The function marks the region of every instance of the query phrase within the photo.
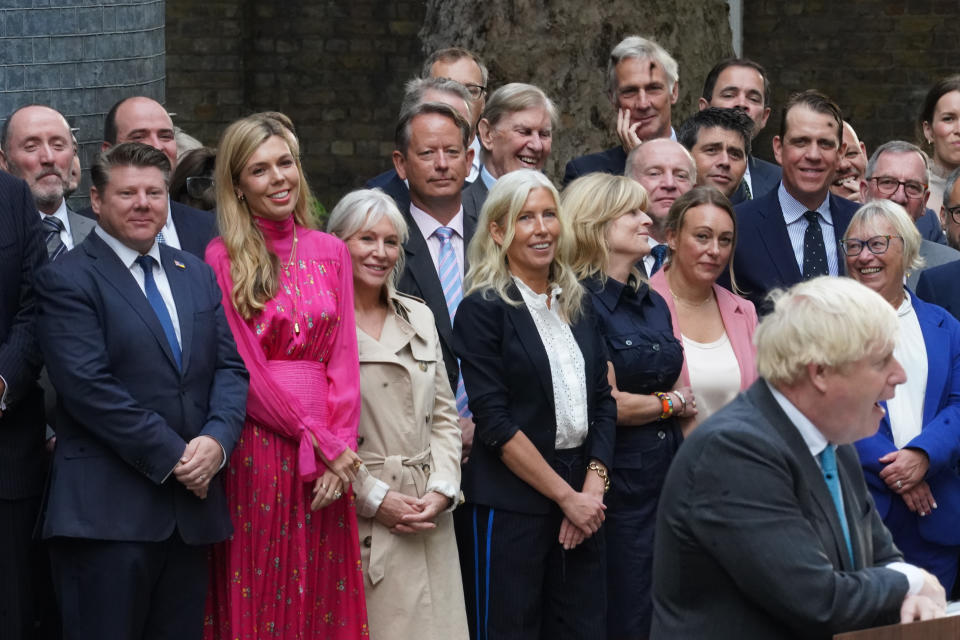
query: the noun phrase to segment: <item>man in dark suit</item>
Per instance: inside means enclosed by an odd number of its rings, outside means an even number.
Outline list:
[[[671,110],[679,96],[678,65],[674,58],[655,41],[637,36],[629,36],[616,45],[610,55],[607,70],[607,95],[617,112],[617,134],[621,145],[603,151],[575,158],[567,163],[563,180],[564,185],[581,176],[595,171],[623,176],[628,153],[642,143],[655,138],[677,139],[671,124]]]
[[[939,214],[945,236],[946,243],[955,250],[960,250],[960,169],[955,169],[947,178],[943,195],[941,208]]]
[[[697,186],[711,186],[719,190],[731,200],[741,186],[750,150],[753,122],[742,110],[710,107],[698,112],[683,122],[678,131],[678,141],[689,150],[697,165]]]
[[[779,134],[773,141],[774,154],[783,169],[781,185],[762,197],[737,205],[738,235],[734,266],[738,286],[763,315],[769,309],[764,299],[769,291],[778,287],[788,287],[800,281],[820,275],[842,275],[844,261],[838,250],[838,241],[842,237],[858,205],[828,193],[842,152],[842,119],[839,108],[825,95],[812,90],[792,95],[784,107]],[[721,283],[729,286],[725,273]]]
[[[174,127],[171,118],[162,105],[148,97],[136,96],[123,99],[113,105],[105,117],[103,151],[121,142],[141,142],[162,151],[168,158],[172,171],[177,166],[177,147]],[[167,221],[158,235],[159,242],[188,252],[203,259],[208,242],[218,234],[214,213],[196,209],[168,199],[168,210]],[[91,218],[96,217],[90,207],[78,213]]]
[[[220,292],[211,269],[194,256],[155,242],[166,215],[169,162],[163,153],[142,143],[119,144],[102,154],[92,169],[91,199],[100,224],[79,247],[38,273],[39,338],[51,380],[58,391],[58,435],[42,532],[48,542],[66,638],[200,638],[207,585],[207,545],[225,539],[232,531],[220,472],[243,428],[248,377],[223,314]]]
[[[394,164],[399,176],[409,182],[411,204],[403,213],[408,223],[409,237],[404,246],[405,258],[404,269],[397,284],[398,290],[423,299],[434,314],[451,388],[456,392],[466,450],[472,440],[472,427],[459,374],[459,364],[451,348],[453,317],[463,293],[463,277],[466,271],[465,250],[476,227],[478,212],[465,210],[461,201],[461,193],[473,152],[468,146],[471,125],[456,110],[445,104],[428,102],[414,105],[400,116],[396,131],[396,149],[393,153]]]
[[[960,288],[957,284],[960,280],[960,261],[956,261],[926,270],[920,273],[916,287],[916,295],[926,301],[942,307],[960,320]]]
[[[705,638],[824,639],[842,632],[894,622],[944,615],[945,592],[934,576],[904,561],[870,498],[852,442],[875,433],[884,412],[879,403],[890,398],[907,377],[892,353],[899,321],[894,310],[882,297],[851,279],[822,277],[796,285],[776,301],[776,309],[759,325],[756,335],[759,381],[695,430],[675,456],[665,481],[657,520],[653,585],[654,613],[652,639]]]
[[[41,366],[41,357],[35,334],[34,274],[47,260],[41,238],[40,223],[31,193],[25,182],[0,171],[0,290],[0,524],[0,638],[25,638],[34,632],[35,569],[37,552],[31,536],[37,518],[47,465],[44,444],[43,395],[36,383]]]
[[[708,74],[705,80],[702,95],[698,103],[701,110],[711,107],[740,109],[748,114],[755,124],[752,134],[754,139],[765,126],[770,113],[771,92],[764,67],[753,61],[745,58],[729,58],[715,65]],[[761,196],[775,188],[780,180],[781,170],[779,166],[748,154],[747,168],[742,182],[734,194],[732,200],[734,204]]]

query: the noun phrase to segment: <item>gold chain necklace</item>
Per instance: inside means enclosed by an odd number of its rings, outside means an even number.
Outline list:
[[[295,335],[299,335],[300,331],[299,321],[300,317],[298,302],[299,294],[300,296],[298,270],[295,266],[298,243],[298,239],[296,227],[296,223],[294,220],[293,229],[293,238],[291,250],[287,263],[283,267],[287,277],[291,279],[291,269],[293,269],[293,288],[291,297],[293,306],[294,326]]]

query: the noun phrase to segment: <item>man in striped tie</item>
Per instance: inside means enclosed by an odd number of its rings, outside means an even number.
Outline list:
[[[0,143],[0,167],[27,182],[41,218],[41,230],[50,260],[55,260],[85,239],[95,225],[94,221],[79,215],[68,207],[64,196],[70,181],[70,173],[76,153],[68,123],[62,114],[50,107],[39,105],[29,105],[15,110],[5,122]]]
[[[410,207],[404,213],[411,232],[405,246],[405,266],[398,283],[398,290],[422,298],[433,311],[450,383],[455,392],[463,435],[464,455],[468,453],[472,441],[473,425],[457,361],[451,349],[452,329],[457,307],[464,296],[465,249],[473,234],[477,219],[477,211],[465,211],[461,199],[461,192],[472,161],[473,150],[469,148],[470,124],[454,109],[446,104],[427,102],[414,105],[401,114],[396,131],[396,149],[393,153],[394,164],[400,178],[409,181]]]

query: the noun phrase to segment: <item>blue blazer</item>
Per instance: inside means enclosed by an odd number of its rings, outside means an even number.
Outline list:
[[[196,209],[171,199],[170,204],[170,210],[173,221],[182,250],[192,254],[203,260],[205,256],[206,247],[213,238],[219,235],[216,218],[212,212]],[[76,212],[85,217],[96,220],[98,218],[90,206]]]
[[[922,216],[916,220],[916,226],[923,239],[929,240],[936,243],[946,245],[948,244],[946,235],[942,228],[939,216],[931,209],[927,208]]]
[[[774,288],[785,288],[802,281],[802,273],[797,264],[778,198],[778,190],[774,188],[762,197],[742,203],[735,208],[738,223],[737,244],[734,256],[734,269],[738,286],[743,292],[743,296],[753,302],[759,314],[764,315],[771,310],[765,299],[767,294]],[[837,240],[842,237],[858,205],[830,193],[829,204],[834,226],[834,234]],[[839,274],[845,273],[843,254],[838,250]],[[729,289],[730,285],[726,271],[719,279],[720,284]]]
[[[43,395],[36,382],[42,362],[35,332],[36,311],[35,302],[35,273],[48,259],[35,203],[27,183],[0,170],[0,373],[7,385],[6,408],[0,417],[0,499],[11,500],[39,496],[42,492],[47,463],[44,442],[45,437]]]
[[[129,270],[98,235],[92,232],[81,245],[38,273],[39,334],[49,376],[58,392],[58,436],[42,532],[45,538],[59,536],[118,541],[162,541],[177,530],[187,544],[208,544],[225,539],[232,530],[220,473],[212,481],[205,501],[197,498],[170,474],[191,438],[206,434],[218,440],[229,458],[244,423],[248,376],[221,308],[221,294],[211,268],[189,253],[160,246],[161,262],[175,300],[181,333],[183,369],[177,366],[159,321]]]
[[[463,488],[467,502],[529,514],[548,514],[552,506],[551,501],[515,475],[501,460],[499,449],[521,429],[549,464],[554,459],[556,430],[555,406],[549,360],[532,317],[525,305],[513,306],[491,293],[488,300],[478,291],[463,300],[458,310],[454,330],[454,350],[460,361],[470,408],[474,415],[475,439],[468,461],[463,466]],[[616,408],[607,379],[607,355],[599,328],[590,312],[590,302],[584,299],[584,315],[571,328],[584,358],[587,387],[589,432],[585,445],[587,456],[612,467],[615,432]],[[514,301],[523,300],[512,283],[507,293]]]
[[[562,184],[565,186],[578,177],[595,172],[599,172],[620,175],[624,174],[627,155],[621,145],[604,151],[575,158],[569,161],[566,166]]]
[[[956,318],[960,319],[960,286],[956,283],[960,282],[960,260],[924,270],[920,273],[916,288],[916,294],[925,301],[944,308]]]
[[[750,155],[748,161],[752,184],[751,199],[746,197],[745,181],[742,181],[730,199],[731,203],[736,204],[761,197],[778,186],[782,173],[780,166]]]
[[[923,427],[921,433],[904,446],[923,450],[929,457],[930,467],[925,478],[938,505],[929,516],[917,517],[918,532],[924,540],[943,545],[956,545],[960,544],[960,451],[960,323],[938,306],[924,302],[911,293],[911,300],[916,311],[924,340],[928,364],[928,372],[923,411]],[[877,459],[896,449],[888,416],[884,416],[877,434],[856,443],[867,482],[881,517],[885,518],[894,499],[900,499],[878,476],[884,466]]]
[[[367,188],[379,188],[393,198],[398,208],[401,212],[405,212],[409,210],[410,201],[409,190],[406,183],[399,177],[395,169],[390,170],[368,180],[364,186]]]

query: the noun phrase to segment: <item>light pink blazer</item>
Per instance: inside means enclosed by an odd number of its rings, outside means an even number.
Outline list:
[[[754,305],[749,301],[714,283],[713,287],[723,324],[740,368],[741,390],[746,390],[758,377],[756,370],[756,352],[752,340],[758,320]],[[649,283],[652,289],[658,292],[665,300],[670,310],[673,332],[676,338],[682,342],[676,307],[665,276],[665,270],[662,269],[651,277]],[[681,385],[690,385],[689,372],[685,358],[681,374]]]

